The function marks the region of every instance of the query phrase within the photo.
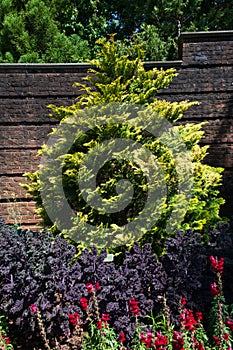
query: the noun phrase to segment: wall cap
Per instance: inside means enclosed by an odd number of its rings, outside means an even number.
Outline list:
[[[222,31],[210,31],[190,32],[181,32],[179,39],[181,42],[193,40],[195,39],[195,42],[203,41],[201,42],[210,41],[233,41],[233,30],[224,30]]]
[[[5,71],[12,72],[25,73],[33,71],[38,73],[47,71],[48,72],[52,72],[57,73],[61,72],[82,71],[86,71],[93,66],[89,63],[45,63],[41,64],[33,63],[28,64],[24,63],[0,63],[0,72],[5,73],[7,72]],[[176,61],[148,61],[144,62],[145,69],[151,69],[155,67],[159,68],[163,68],[180,67],[183,61],[178,60]]]
[[[183,58],[183,44],[186,43],[199,43],[204,42],[202,43],[209,42],[218,42],[227,41],[225,42],[233,41],[233,30],[224,30],[220,31],[210,31],[190,32],[181,32],[181,33],[178,39],[178,56],[181,61]]]

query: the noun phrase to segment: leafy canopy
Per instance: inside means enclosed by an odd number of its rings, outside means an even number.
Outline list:
[[[179,29],[183,31],[199,31],[232,29],[233,4],[231,0],[177,0],[173,1],[165,0],[123,0],[102,1],[96,0],[52,0],[1,0],[0,5],[0,62],[80,62],[91,58],[95,58],[98,51],[96,40],[109,34],[116,33],[119,44],[126,50],[136,43],[140,43],[145,50],[143,60],[169,60],[178,58],[177,46]]]
[[[44,2],[40,0],[29,0],[22,3],[16,3],[12,0],[3,0],[0,5],[0,17],[1,21],[0,28],[0,62],[24,62],[28,63],[57,62],[82,62],[90,56],[90,49],[87,41],[82,39],[78,34],[73,34],[69,36],[59,29],[59,25],[54,14],[50,7]]]

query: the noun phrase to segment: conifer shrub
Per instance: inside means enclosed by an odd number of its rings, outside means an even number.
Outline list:
[[[212,167],[203,163],[208,147],[199,145],[203,136],[202,123],[196,124],[191,123],[174,125],[181,120],[185,111],[196,103],[187,101],[171,102],[155,98],[159,89],[168,87],[173,78],[177,75],[174,69],[160,70],[155,68],[146,71],[141,60],[141,51],[136,45],[133,50],[132,55],[121,55],[113,37],[109,40],[103,39],[99,41],[100,49],[97,60],[91,61],[95,68],[91,68],[83,84],[76,84],[83,93],[77,99],[76,103],[67,107],[50,106],[53,112],[52,116],[59,120],[61,128],[66,123],[70,123],[74,127],[85,126],[88,131],[79,135],[67,153],[61,157],[60,151],[70,137],[70,133],[62,133],[59,128],[53,130],[50,136],[57,140],[55,144],[51,145],[45,144],[39,153],[44,157],[52,157],[59,163],[62,157],[62,184],[67,201],[76,216],[73,221],[72,227],[61,229],[59,225],[64,219],[61,214],[55,223],[48,214],[41,196],[41,169],[35,172],[24,174],[29,182],[23,186],[37,203],[37,213],[41,216],[43,225],[55,231],[59,230],[70,237],[77,236],[76,242],[85,247],[88,243],[84,238],[82,225],[89,223],[93,228],[88,238],[93,235],[101,237],[103,229],[112,229],[119,233],[120,239],[116,242],[118,246],[131,245],[137,240],[143,244],[151,242],[153,250],[159,254],[163,253],[163,243],[165,238],[173,235],[176,229],[202,231],[204,239],[209,227],[214,226],[220,219],[219,210],[224,201],[219,196],[219,188],[221,181],[223,169]],[[150,171],[151,164],[147,161],[142,171],[137,160],[111,159],[102,166],[98,173],[98,178],[92,180],[96,182],[96,188],[87,189],[88,196],[98,193],[106,203],[111,204],[117,196],[117,183],[124,178],[130,181],[134,190],[133,198],[129,205],[119,212],[113,214],[106,211],[99,211],[88,203],[83,197],[79,184],[79,171],[84,157],[94,149],[101,149],[103,142],[110,139],[126,139],[139,143],[155,156],[163,172],[166,190],[166,194],[150,213],[145,221],[145,227],[141,227],[141,235],[135,239],[133,231],[124,236],[124,226],[139,217],[147,201],[150,188],[144,174]],[[128,120],[129,108],[134,105],[134,114],[138,115],[142,113],[144,117],[148,118],[150,125],[161,125],[161,120],[165,120],[173,126],[172,130],[178,134],[180,142],[185,145],[192,169],[188,169],[185,159],[178,164],[181,169],[177,169],[173,154],[168,146],[173,149],[174,153],[179,153],[179,142],[163,142],[138,125],[129,125],[123,121]],[[54,196],[52,189],[56,187],[59,182],[58,176],[48,162],[44,170],[47,175],[45,186],[48,193],[46,200],[53,202],[53,210],[59,212],[57,204],[63,200],[60,195]],[[185,175],[191,170],[193,182],[190,189],[190,199],[180,190],[181,185],[190,182]],[[115,113],[122,116],[121,122],[116,123],[109,115],[113,104],[120,106]],[[93,123],[88,124],[88,112],[93,118],[102,117],[104,124],[93,127]],[[181,220],[169,226],[172,216],[175,212],[180,212]],[[107,245],[103,238],[99,248]],[[171,130],[167,130],[167,140],[169,140]],[[151,225],[147,227],[147,220]],[[111,242],[107,246],[111,248]]]

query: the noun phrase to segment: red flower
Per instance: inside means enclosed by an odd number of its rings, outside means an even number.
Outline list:
[[[172,349],[175,350],[184,350],[183,344],[184,346],[184,341],[182,335],[182,333],[180,332],[175,331],[173,332]]]
[[[89,294],[92,294],[93,292],[93,287],[92,283],[86,283],[86,287],[88,291]]]
[[[202,313],[200,312],[196,312],[196,314],[195,314],[198,321],[202,321]]]
[[[186,316],[183,312],[181,315],[180,313],[180,321],[183,325],[186,321]]]
[[[75,314],[68,314],[69,320],[72,325],[73,323],[74,328],[75,326],[76,328],[77,322],[80,318],[77,312],[73,313]]]
[[[149,330],[146,335],[142,334],[140,334],[140,341],[146,345],[146,348],[151,348],[152,344],[153,335],[152,334]]]
[[[181,314],[180,317],[180,322],[184,325],[185,329],[192,331],[193,330],[196,328],[197,322],[194,317],[193,312],[194,311],[190,310],[184,309],[184,314]]]
[[[98,329],[102,329],[103,325],[102,327],[102,321],[97,321],[96,324]]]
[[[110,321],[110,317],[109,314],[102,314],[101,320],[104,322],[106,322]]]
[[[198,342],[196,338],[194,337],[193,336],[194,348],[196,350],[205,350],[204,345],[204,344]]]
[[[122,331],[119,335],[119,339],[121,343],[125,342],[126,340],[124,332]]]
[[[30,305],[29,307],[32,313],[35,313],[37,310],[37,306],[34,304]]]
[[[229,333],[225,333],[223,336],[223,337],[228,343],[229,339]]]
[[[96,291],[99,291],[101,289],[100,284],[101,283],[97,282],[96,281],[95,286]]]
[[[219,272],[221,274],[223,273],[224,263],[224,258],[220,258],[219,262],[216,257],[216,259],[212,256],[210,256],[210,259],[211,265],[214,271]]]
[[[182,305],[186,305],[187,300],[185,299],[187,298],[181,298],[180,301]]]
[[[228,316],[226,319],[226,324],[230,329],[233,333],[233,322]]]
[[[97,321],[96,324],[98,329],[103,329],[101,328],[106,327],[107,323],[110,319],[110,318],[109,314],[102,314],[101,319],[102,320]]]
[[[215,296],[219,294],[220,292],[217,288],[217,287],[216,283],[214,283],[210,285],[211,289],[211,291],[210,291],[212,296],[214,297]]]
[[[146,336],[145,335],[141,333],[140,336],[140,340],[143,344],[146,340]]]
[[[137,316],[141,313],[140,312],[138,305],[138,302],[133,298],[131,298],[129,302],[129,308],[130,312],[136,316]]]
[[[166,336],[162,335],[158,332],[156,332],[156,338],[154,343],[156,347],[156,349],[160,349],[162,347],[167,345],[168,343],[168,338],[167,340]]]
[[[10,344],[10,338],[9,337],[4,335],[5,334],[0,334],[0,340],[3,339],[5,344]],[[4,348],[5,350],[5,347]]]
[[[215,336],[213,336],[213,338],[215,342],[216,345],[220,345],[220,341],[219,337]]]
[[[7,337],[5,339],[5,344],[10,344],[10,339],[11,338]]]
[[[88,299],[84,298],[86,297],[81,297],[83,298],[80,298],[80,304],[83,310],[86,311],[88,310]]]

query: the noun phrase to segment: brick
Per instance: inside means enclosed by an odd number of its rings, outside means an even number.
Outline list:
[[[0,104],[1,108],[0,113],[0,125],[17,124],[27,125],[30,124],[57,124],[57,121],[53,118],[48,115],[53,112],[47,107],[50,103],[58,106],[71,104],[75,102],[75,97],[70,97],[62,98],[45,96],[44,98],[34,97],[20,99],[16,97],[12,99],[8,97],[10,96],[4,97],[0,96]]]
[[[35,214],[35,204],[33,201],[29,202],[19,201],[21,202],[17,202],[11,201],[13,202],[3,202],[5,203],[0,202],[0,216],[4,219],[7,224],[14,224],[14,223],[19,225],[30,224],[34,226],[41,221],[39,217]]]
[[[15,148],[15,149],[26,148],[33,148],[38,149],[45,143],[48,138],[48,134],[52,131],[52,125],[48,125],[29,125],[28,126],[22,125],[5,125],[1,126],[0,133],[0,138],[1,142],[0,145],[0,149]]]
[[[30,198],[25,189],[24,190],[20,184],[24,183],[28,183],[25,177],[21,176],[14,176],[16,177],[8,176],[3,176],[5,175],[1,176],[1,184],[0,201],[3,200],[8,200],[6,199],[12,200],[13,198],[17,198],[21,199],[26,198]]]
[[[5,149],[0,151],[0,175],[13,174],[22,174],[29,171],[33,171],[37,170],[37,168],[40,162],[40,158],[37,154],[37,150],[32,149],[24,150],[26,149],[13,150],[9,149]]]

